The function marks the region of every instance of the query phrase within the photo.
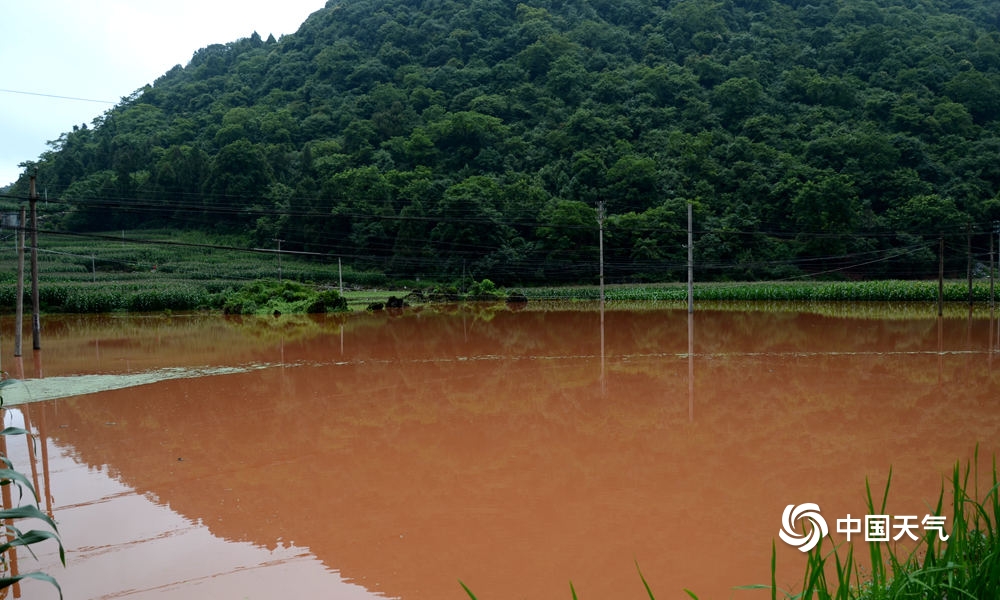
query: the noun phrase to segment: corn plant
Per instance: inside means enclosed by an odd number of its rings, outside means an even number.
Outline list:
[[[37,560],[31,547],[52,539],[57,543],[60,561],[65,567],[65,551],[58,534],[56,525],[52,518],[38,508],[39,501],[36,490],[29,479],[14,468],[9,458],[5,455],[0,455],[0,486],[9,490],[11,499],[17,498],[17,506],[3,506],[0,510],[0,582],[0,590],[13,586],[26,579],[34,579],[49,583],[57,589],[61,599],[63,593],[55,578],[41,571],[14,572],[15,556],[18,548],[24,548]],[[3,437],[24,435],[30,437],[30,433],[22,428],[6,427],[0,433]],[[24,531],[20,524],[33,521],[42,521],[49,529],[33,529]],[[27,497],[27,504],[20,504]]]

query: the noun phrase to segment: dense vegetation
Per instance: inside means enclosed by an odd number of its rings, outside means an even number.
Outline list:
[[[96,120],[63,135],[24,172],[36,170],[58,212],[48,222],[74,232],[152,226],[249,233],[249,243],[342,257],[358,269],[378,269],[392,277],[486,275],[501,285],[537,281],[595,281],[598,202],[604,201],[606,270],[610,281],[683,278],[687,203],[695,203],[696,253],[701,279],[746,279],[828,273],[859,277],[924,277],[937,275],[937,238],[946,237],[950,272],[964,274],[969,228],[974,254],[985,262],[991,225],[1000,212],[1000,0],[885,0],[532,0],[519,4],[494,0],[334,0],[307,20],[296,34],[263,41],[258,35],[203,49]],[[26,176],[8,193],[26,196]]]

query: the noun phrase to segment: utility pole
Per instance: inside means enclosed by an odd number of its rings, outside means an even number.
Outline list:
[[[687,238],[688,260],[688,313],[694,313],[693,296],[693,204],[689,201],[687,205],[688,213],[688,234]]]
[[[973,304],[973,291],[972,268],[973,261],[972,256],[972,226],[971,221],[967,225],[967,267],[968,289],[968,301],[970,308]]]
[[[32,319],[33,347],[36,351],[40,349],[40,307],[38,261],[38,231],[37,208],[36,175],[31,175],[30,179],[29,200],[32,227],[31,228],[31,265],[33,314]]]
[[[24,259],[25,239],[26,211],[23,205],[20,210],[18,225],[17,247],[18,255],[16,298],[15,340],[14,357],[22,357],[23,316],[24,314]]]
[[[338,257],[338,270],[339,288],[339,292],[342,297],[344,293],[343,287],[342,266],[342,261],[340,257]]]
[[[597,218],[599,226],[599,272],[600,294],[600,332],[601,354],[601,370],[600,377],[602,398],[606,393],[605,362],[605,300],[604,277],[603,224],[604,226],[605,213],[604,200],[598,202],[598,213]]]
[[[994,274],[994,267],[995,263],[994,258],[994,247],[993,232],[991,231],[989,235],[990,243],[990,307],[992,312],[995,307],[994,284],[995,275]]]
[[[938,302],[938,315],[939,317],[943,316],[943,292],[944,270],[944,239],[942,235],[939,239],[939,269]]]
[[[605,215],[604,200],[598,202],[598,213],[597,217],[599,226],[599,264],[600,298],[603,319],[603,311],[605,300],[604,271],[603,229]]]

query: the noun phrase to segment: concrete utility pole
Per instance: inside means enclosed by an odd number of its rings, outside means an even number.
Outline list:
[[[605,215],[604,200],[598,202],[598,213],[597,217],[599,226],[599,270],[600,292],[600,299],[602,310],[605,302],[604,271],[603,231]]]
[[[943,316],[943,292],[944,270],[944,239],[942,235],[939,239],[939,275],[938,298],[938,315],[939,317]]]
[[[994,223],[994,231],[991,231],[989,236],[990,242],[990,304],[991,312],[995,307],[995,266],[994,243],[993,233],[998,231],[996,223]]]
[[[38,229],[37,208],[36,175],[30,176],[29,202],[31,217],[31,264],[33,315],[32,319],[33,347],[36,351],[40,349],[40,307],[38,261]]]
[[[973,264],[972,251],[972,225],[970,221],[967,225],[967,267],[968,289],[968,301],[970,308],[973,304],[973,287],[972,268]]]
[[[688,235],[687,239],[688,255],[688,312],[692,314],[694,310],[693,299],[693,204],[689,201],[687,206],[688,212]]]
[[[601,370],[600,374],[601,390],[602,398],[606,393],[605,362],[605,304],[604,271],[603,230],[605,215],[604,200],[598,202],[598,213],[597,218],[599,226],[599,272],[600,294],[600,318]]]
[[[20,210],[18,225],[17,246],[18,256],[16,296],[15,338],[14,357],[22,357],[23,318],[24,312],[24,259],[25,239],[26,211],[23,205]]]

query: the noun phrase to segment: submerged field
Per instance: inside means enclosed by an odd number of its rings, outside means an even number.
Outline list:
[[[44,318],[44,350],[23,360],[26,375],[44,369],[45,378],[23,382],[25,400],[43,398],[36,385],[58,383],[64,395],[4,408],[37,435],[36,472],[50,474],[39,494],[66,534],[67,566],[47,551],[19,563],[52,573],[73,597],[110,597],[147,592],[173,597],[241,597],[280,583],[271,597],[404,598],[410,600],[466,597],[459,579],[480,598],[571,598],[570,580],[578,598],[648,598],[636,565],[657,598],[745,598],[752,600],[841,587],[816,559],[834,568],[833,546],[846,561],[837,520],[848,515],[947,515],[945,531],[973,552],[981,548],[970,532],[996,526],[991,461],[999,435],[996,324],[980,311],[937,319],[933,310],[901,318],[848,317],[783,310],[715,310],[707,302],[695,313],[661,303],[614,303],[601,314],[595,302],[536,302],[518,311],[503,304],[446,304],[399,312],[225,318],[214,314],[51,315]],[[996,552],[963,559],[956,544],[909,569],[914,583],[940,576],[976,597],[995,597]],[[778,537],[785,505],[806,502],[818,504],[831,528],[820,555],[807,556]],[[978,442],[981,469],[960,486],[977,497],[962,519],[953,508],[953,466],[972,463]],[[869,549],[907,561],[909,550],[883,545],[855,547],[855,564],[869,569]],[[25,589],[25,598],[54,598],[40,585]],[[28,446],[17,443],[16,465],[29,465]],[[12,334],[13,318],[0,317],[0,338]],[[777,589],[734,590],[746,584],[774,585]],[[802,579],[826,572],[832,579],[810,583]],[[991,519],[973,522],[981,506]]]

